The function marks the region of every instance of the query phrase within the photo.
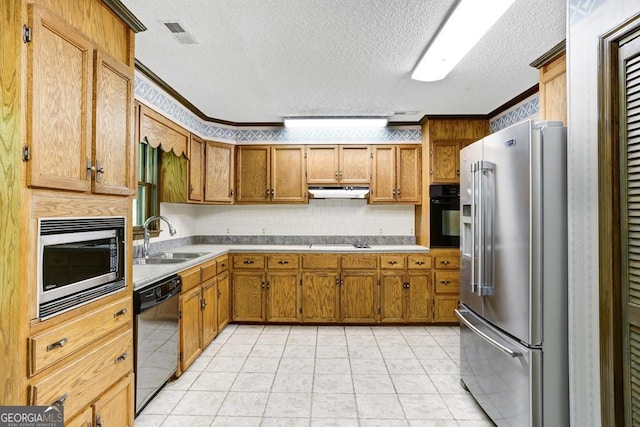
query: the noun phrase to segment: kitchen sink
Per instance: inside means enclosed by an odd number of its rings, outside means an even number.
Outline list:
[[[187,260],[197,258],[208,254],[208,252],[161,252],[149,255],[148,259],[176,259]]]
[[[162,264],[176,264],[188,261],[190,259],[184,258],[133,258],[133,265],[141,265]]]

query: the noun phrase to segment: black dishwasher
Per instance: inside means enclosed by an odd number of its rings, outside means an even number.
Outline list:
[[[134,327],[135,361],[134,367],[136,388],[136,414],[138,414],[163,386],[177,372],[179,349],[178,334],[179,322],[179,296],[181,288],[181,277],[174,275],[134,291]]]

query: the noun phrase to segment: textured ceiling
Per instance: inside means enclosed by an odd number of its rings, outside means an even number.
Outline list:
[[[136,58],[206,115],[213,118],[235,122],[281,122],[284,116],[390,115],[393,121],[417,121],[425,115],[460,114],[486,114],[538,83],[538,71],[528,65],[565,38],[566,1],[558,0],[517,0],[500,20],[444,80],[437,82],[419,82],[411,80],[410,75],[421,55],[456,0],[125,0],[124,4],[149,28],[136,36]],[[178,20],[199,44],[180,44],[161,22]],[[417,112],[409,115],[392,115],[399,111]]]

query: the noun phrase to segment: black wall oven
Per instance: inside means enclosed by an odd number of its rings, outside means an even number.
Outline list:
[[[447,248],[460,246],[460,208],[459,185],[430,185],[430,247],[442,247]]]
[[[46,318],[107,295],[125,287],[124,263],[125,257],[125,217],[84,217],[82,218],[44,218],[39,221],[37,285],[38,289],[38,318]]]

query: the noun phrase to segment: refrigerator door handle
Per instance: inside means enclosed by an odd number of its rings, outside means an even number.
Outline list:
[[[487,239],[490,239],[492,250],[488,251],[491,256],[490,263],[493,264],[493,241],[492,237],[493,231],[493,221],[494,209],[487,199],[486,193],[487,175],[485,172],[493,172],[495,169],[495,164],[487,161],[479,161],[477,165],[477,173],[479,177],[478,183],[479,203],[479,213],[478,217],[479,229],[479,266],[478,270],[479,282],[477,288],[477,296],[494,295],[493,277],[490,278],[489,275],[493,276],[494,268],[487,263],[488,258],[487,254]],[[486,215],[489,219],[490,229],[486,230]]]
[[[456,315],[464,325],[486,341],[493,346],[513,358],[522,357],[522,353],[519,351],[511,349],[492,338],[487,335],[479,329],[466,319],[463,312],[457,309],[455,311]]]
[[[471,293],[474,294],[477,292],[476,269],[477,262],[476,245],[476,220],[477,216],[476,195],[476,184],[477,162],[473,162],[471,165],[471,215]]]

